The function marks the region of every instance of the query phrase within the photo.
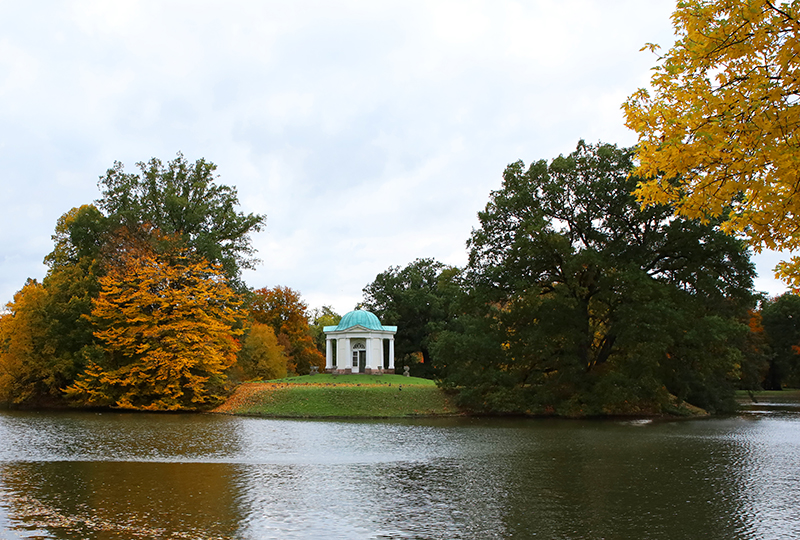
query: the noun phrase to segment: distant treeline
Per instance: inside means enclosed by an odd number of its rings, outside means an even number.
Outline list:
[[[468,241],[469,263],[460,269],[427,258],[386,270],[364,289],[363,308],[373,311],[386,324],[398,325],[395,349],[398,370],[409,364],[414,375],[434,379],[465,408],[482,413],[585,415],[656,414],[679,411],[683,401],[717,413],[733,409],[735,389],[773,389],[799,384],[800,297],[789,295],[767,300],[753,290],[754,267],[745,244],[720,230],[719,221],[677,218],[669,205],[641,207],[633,194],[640,180],[631,174],[633,149],[580,142],[574,153],[525,166],[521,161],[506,167],[501,189],[492,193]],[[263,228],[265,216],[239,213],[236,189],[215,183],[214,165],[202,159],[190,164],[179,154],[175,161],[138,163],[139,174],[128,174],[118,162],[100,179],[101,199],[70,211],[57,220],[53,251],[44,258],[49,270],[41,283],[29,279],[0,318],[0,404],[23,407],[57,406],[110,407],[146,410],[199,410],[219,404],[240,380],[277,378],[325,367],[323,326],[337,324],[340,316],[327,306],[310,312],[298,293],[287,287],[252,290],[241,279],[241,269],[256,265],[249,235]]]

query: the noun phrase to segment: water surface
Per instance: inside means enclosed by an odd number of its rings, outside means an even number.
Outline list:
[[[0,540],[41,539],[211,538],[215,539],[314,538],[500,539],[507,538],[620,539],[764,539],[800,537],[800,416],[796,403],[762,405],[733,418],[671,422],[462,419],[407,421],[296,421],[201,415],[0,412]]]

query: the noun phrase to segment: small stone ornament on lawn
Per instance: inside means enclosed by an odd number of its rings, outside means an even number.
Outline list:
[[[410,367],[408,366],[404,366],[404,371],[403,375],[406,377],[410,377]]]
[[[311,366],[310,371],[310,375],[315,375],[319,373],[319,367],[317,366]]]

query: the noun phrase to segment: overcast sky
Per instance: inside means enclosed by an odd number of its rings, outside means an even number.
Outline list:
[[[203,157],[217,164],[220,183],[237,187],[243,211],[268,215],[266,229],[252,237],[263,263],[243,277],[254,288],[282,285],[298,290],[311,308],[329,304],[342,314],[362,299],[362,289],[382,271],[427,256],[459,267],[466,262],[465,242],[492,190],[499,188],[503,169],[511,162],[549,159],[573,151],[579,139],[631,145],[637,140],[624,126],[620,106],[629,94],[648,83],[655,56],[639,49],[648,41],[671,46],[673,0],[383,1],[115,1],[0,2],[0,306],[11,300],[27,279],[45,277],[43,258],[52,248],[51,233],[60,214],[98,198],[97,179],[118,159],[133,173],[136,163],[154,157],[170,161],[179,150],[191,161]],[[785,289],[770,276],[776,256],[759,257],[757,289],[776,294]]]

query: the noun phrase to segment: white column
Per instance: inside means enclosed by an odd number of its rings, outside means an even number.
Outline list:
[[[352,354],[350,342],[350,338],[346,337],[344,340],[344,347],[345,355],[344,353],[345,362],[343,366],[339,366],[340,369],[348,369],[348,368],[352,369]]]
[[[394,360],[394,337],[392,336],[389,341],[389,369],[393,370],[395,369]]]
[[[326,337],[326,370],[331,370],[333,366],[332,359],[333,361],[332,348],[332,341],[330,337]]]
[[[372,370],[372,353],[371,349],[372,345],[372,341],[370,337],[365,338],[366,352],[366,364],[365,368]]]

